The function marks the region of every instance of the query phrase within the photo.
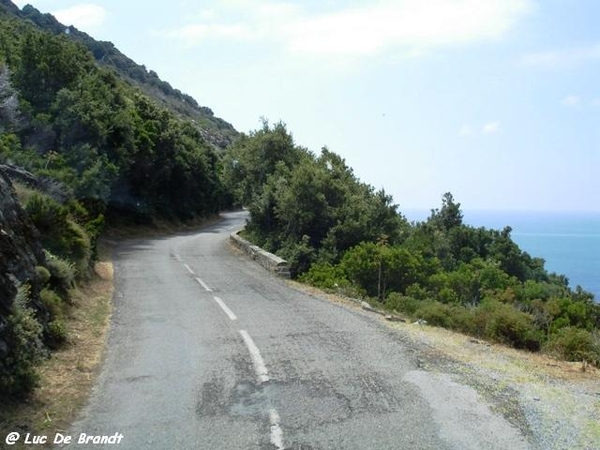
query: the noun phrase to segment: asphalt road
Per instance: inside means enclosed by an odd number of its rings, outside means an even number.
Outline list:
[[[106,359],[97,385],[85,410],[69,432],[75,443],[66,448],[112,448],[137,450],[206,449],[436,449],[529,449],[526,439],[500,416],[494,414],[471,388],[456,383],[443,374],[429,373],[418,368],[417,356],[404,345],[402,338],[370,314],[297,291],[244,256],[229,249],[228,234],[244,225],[245,212],[223,214],[223,220],[196,233],[156,239],[121,242],[115,252],[115,305]],[[89,436],[122,436],[119,444],[77,444],[82,432]]]

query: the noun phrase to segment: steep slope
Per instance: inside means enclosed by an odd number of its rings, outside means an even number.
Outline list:
[[[147,221],[157,216],[175,219],[186,219],[214,213],[224,206],[227,200],[219,179],[221,152],[215,148],[228,142],[217,130],[199,127],[199,121],[185,114],[177,113],[144,92],[111,68],[100,65],[85,46],[65,33],[56,34],[22,17],[4,1],[0,8],[0,127],[0,163],[22,167],[36,175],[60,181],[68,190],[66,198],[72,198],[82,204],[90,214],[83,222],[104,213],[107,206],[110,213],[127,214]],[[189,104],[199,115],[202,109]]]
[[[35,383],[36,377],[34,367],[41,353],[42,344],[41,339],[42,326],[47,330],[48,322],[50,317],[48,309],[40,302],[40,293],[41,283],[37,274],[38,267],[45,264],[45,259],[39,239],[39,234],[17,200],[14,190],[9,180],[0,168],[0,399],[4,394],[19,395],[29,390]]]
[[[232,125],[220,118],[216,117],[210,108],[199,105],[195,99],[179,90],[174,88],[167,82],[160,79],[156,72],[149,70],[144,66],[138,64],[118,50],[113,43],[105,41],[98,41],[87,34],[72,26],[68,27],[62,24],[53,16],[47,13],[42,13],[31,5],[27,5],[21,10],[9,0],[0,0],[0,12],[31,22],[41,29],[56,35],[67,35],[75,41],[83,44],[93,55],[95,59],[100,65],[112,69],[121,77],[133,85],[138,87],[146,94],[178,115],[193,120],[198,127],[204,139],[216,148],[224,149],[236,139],[239,134]]]

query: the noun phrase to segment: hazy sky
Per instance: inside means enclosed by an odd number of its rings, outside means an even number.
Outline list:
[[[361,179],[391,193],[401,208],[438,208],[442,194],[450,190],[465,209],[600,210],[600,26],[600,3],[596,0],[485,0],[277,1],[236,0],[202,1],[181,0],[161,1],[112,0],[84,3],[71,0],[16,1],[20,7],[29,2],[43,12],[52,12],[64,23],[74,25],[98,39],[110,40],[123,52],[194,98],[243,132],[259,128],[261,115],[273,122],[284,120],[298,143],[318,153],[323,145],[343,156]]]

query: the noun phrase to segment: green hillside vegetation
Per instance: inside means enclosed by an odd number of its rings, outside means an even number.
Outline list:
[[[180,222],[213,215],[228,205],[228,196],[221,180],[222,151],[215,148],[199,125],[187,115],[174,112],[171,104],[164,106],[161,99],[151,98],[111,68],[99,65],[87,47],[65,34],[53,34],[5,9],[9,1],[0,2],[0,164],[12,179],[22,205],[37,230],[45,254],[33,278],[18,285],[18,294],[8,315],[0,317],[0,338],[10,343],[9,356],[0,363],[0,395],[23,396],[33,389],[37,378],[35,368],[41,357],[67,340],[65,320],[71,307],[72,290],[88,279],[96,251],[96,242],[106,224],[149,223],[156,219]],[[191,109],[200,109],[194,101]]]
[[[181,119],[117,77],[112,71],[99,67],[87,49],[64,35],[51,35],[21,20],[0,15],[0,97],[15,100],[3,103],[0,142],[0,162],[15,164],[43,177],[47,177],[62,183],[65,197],[73,198],[94,218],[108,210],[113,213],[126,213],[141,220],[156,215],[176,219],[185,219],[217,212],[223,205],[223,191],[218,175],[219,157],[203,138],[199,129],[190,121]]]
[[[294,144],[292,136],[281,123],[270,127],[266,122],[263,128],[239,140],[228,152],[224,166],[225,181],[239,202],[248,206],[252,217],[245,232],[252,241],[290,261],[293,276],[319,287],[367,299],[385,309],[493,341],[533,351],[543,350],[569,360],[584,360],[600,365],[600,306],[594,302],[593,296],[580,288],[570,289],[566,277],[546,272],[543,259],[533,257],[520,249],[511,238],[511,227],[498,230],[471,227],[463,223],[460,207],[449,192],[443,196],[441,208],[434,210],[425,222],[408,224],[388,195],[360,182],[339,156],[324,148],[319,157]]]
[[[28,22],[47,32],[57,35],[63,35],[76,42],[83,44],[91,53],[96,61],[103,67],[115,72],[120,78],[137,87],[143,92],[155,100],[161,105],[168,108],[179,116],[193,121],[205,140],[216,148],[221,149],[225,148],[238,137],[238,133],[232,125],[220,118],[216,117],[211,109],[204,106],[200,106],[194,98],[174,88],[167,82],[160,79],[157,73],[135,62],[122,53],[110,42],[96,40],[87,34],[72,26],[67,27],[59,22],[50,14],[44,14],[30,5],[25,5],[21,11],[8,0],[0,0],[0,9],[4,8],[5,14]]]

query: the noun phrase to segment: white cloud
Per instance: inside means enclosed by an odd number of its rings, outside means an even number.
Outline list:
[[[373,54],[392,47],[399,47],[409,50],[457,45],[500,37],[513,25],[515,21],[530,10],[531,5],[529,1],[513,1],[493,0],[485,2],[470,0],[431,0],[427,2],[419,0],[381,2],[374,5],[348,9],[320,16],[312,17],[290,24],[284,28],[288,36],[288,45],[294,51],[327,54]]]
[[[594,61],[600,61],[600,42],[589,46],[533,53],[526,55],[520,60],[522,64],[528,66],[546,68],[561,68],[570,67]]]
[[[501,123],[500,121],[494,121],[492,122],[486,123],[482,128],[482,134],[494,134],[498,132],[500,127]]]
[[[472,135],[473,131],[470,125],[464,125],[459,129],[458,134],[458,136],[461,137],[466,137]]]
[[[62,23],[66,25],[73,25],[78,28],[83,30],[97,27],[103,24],[108,14],[106,9],[101,6],[94,4],[80,4],[72,7],[52,12],[53,15]]]
[[[461,45],[499,38],[508,32],[517,21],[533,10],[533,0],[428,0],[384,0],[365,6],[348,6],[327,12],[308,11],[288,2],[246,0],[231,0],[218,3],[218,12],[197,25],[201,31],[193,33],[186,32],[185,28],[169,32],[169,36],[181,38],[189,44],[208,39],[261,39],[280,44],[292,52],[308,54],[360,56],[376,54],[391,49],[399,49],[403,54],[417,55],[429,50],[441,47]],[[232,27],[245,30],[244,35],[221,33],[223,27]],[[232,17],[238,19],[231,22]]]
[[[580,96],[574,95],[569,95],[565,97],[564,97],[561,102],[564,106],[573,107],[580,105],[582,100]]]
[[[181,39],[191,45],[194,43],[210,38],[240,40],[248,40],[253,37],[251,32],[248,28],[241,25],[209,24],[198,24],[196,25],[189,25],[169,33],[169,36]]]

